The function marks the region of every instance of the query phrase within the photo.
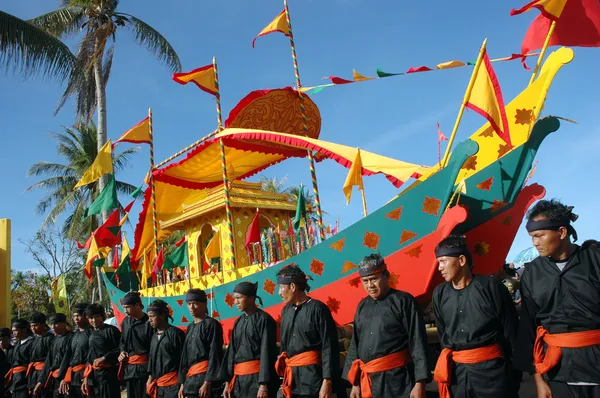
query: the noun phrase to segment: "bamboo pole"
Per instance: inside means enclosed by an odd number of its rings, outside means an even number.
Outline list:
[[[155,181],[153,175],[154,167],[154,147],[152,114],[152,110],[150,107],[148,112],[149,118],[149,126],[150,148],[150,175],[151,197],[153,228],[154,247],[155,261],[158,257],[158,232],[157,219],[156,202],[155,185]]]
[[[551,24],[544,43],[539,55],[537,62],[529,82],[529,86],[533,83],[535,79],[540,67],[543,60],[543,58],[548,47],[551,38],[556,26],[556,21],[553,21]]]
[[[481,46],[477,60],[462,102],[460,108],[451,136],[449,138],[444,157],[441,164],[442,168],[446,166],[449,159],[450,151],[457,133],[464,111],[466,104],[469,100],[478,72],[480,66],[486,49],[487,41],[487,37]]]

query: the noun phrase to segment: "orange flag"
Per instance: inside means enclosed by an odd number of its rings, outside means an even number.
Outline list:
[[[568,0],[534,0],[519,9],[513,9],[509,12],[511,16],[517,15],[528,11],[533,8],[537,8],[545,17],[553,21],[557,21],[562,13],[563,10]]]
[[[144,143],[151,144],[151,141],[149,125],[149,117],[146,118],[130,129],[123,134],[119,139],[114,142],[113,149],[118,142],[140,143]]]
[[[478,113],[489,121],[492,127],[495,131],[507,144],[511,146],[509,127],[501,90],[497,77],[494,71],[486,50],[484,50],[483,58],[476,75],[474,84],[468,100],[465,106],[470,109]]]
[[[214,71],[214,67],[212,64],[199,68],[195,69],[190,72],[186,73],[175,73],[172,77],[174,81],[180,84],[185,85],[190,82],[194,83],[202,90],[210,94],[215,95],[217,94],[217,90],[215,80]]]
[[[256,39],[261,36],[267,35],[267,34],[275,32],[279,32],[289,37],[290,33],[289,27],[287,21],[285,10],[284,10],[255,37],[252,43],[252,47],[254,48]]]

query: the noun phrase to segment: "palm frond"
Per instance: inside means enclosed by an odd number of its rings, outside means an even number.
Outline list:
[[[70,186],[71,189],[78,181],[80,177],[55,176],[57,177],[50,177],[43,180],[37,182],[26,188],[25,192],[31,191],[37,189],[57,189],[64,186]]]
[[[135,37],[139,44],[144,46],[161,61],[164,62],[171,72],[176,72],[181,71],[181,63],[179,58],[173,47],[171,45],[161,34],[149,25],[141,20],[129,14],[122,14],[127,15],[129,22],[128,26],[134,30]]]
[[[114,43],[106,52],[104,58],[104,60],[102,70],[103,81],[102,82],[103,87],[106,89],[107,84],[110,77],[111,72],[114,53]]]
[[[40,74],[46,77],[51,77],[63,81],[71,75],[77,75],[79,72],[77,60],[66,45],[56,38],[25,21],[0,10],[0,67],[8,70],[12,70],[26,78],[31,76]]]
[[[42,174],[49,174],[55,176],[71,176],[74,174],[74,170],[67,166],[60,164],[51,162],[47,162],[43,161],[35,164],[29,169],[27,175],[30,176],[38,176]]]
[[[59,9],[42,15],[27,21],[42,30],[60,39],[71,38],[83,29],[85,21],[85,14],[81,8],[69,7],[64,7]]]
[[[127,194],[129,195],[137,189],[137,187],[128,183],[123,182],[119,181],[116,181],[115,186],[116,184],[116,189],[118,193]]]
[[[116,170],[122,170],[128,165],[132,155],[136,153],[140,150],[140,147],[134,147],[126,150],[120,153],[113,158],[113,168]]]

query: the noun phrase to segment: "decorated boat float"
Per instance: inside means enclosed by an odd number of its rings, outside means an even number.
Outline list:
[[[549,55],[536,80],[505,106],[510,135],[510,145],[487,123],[466,140],[456,145],[447,163],[429,167],[417,165],[320,139],[321,116],[318,108],[306,93],[290,88],[257,91],[249,94],[232,110],[223,128],[202,139],[179,162],[169,162],[153,169],[136,229],[131,272],[116,274],[113,269],[104,267],[104,275],[114,312],[119,322],[125,316],[121,300],[128,290],[140,290],[146,304],[159,297],[170,305],[176,325],[183,328],[191,320],[183,298],[190,287],[208,291],[210,314],[222,323],[227,336],[239,312],[234,307],[233,286],[242,281],[257,282],[265,310],[278,320],[282,304],[277,292],[276,272],[294,262],[312,277],[310,296],[326,302],[339,326],[351,323],[357,304],[365,295],[358,278],[357,267],[363,257],[376,251],[384,256],[390,270],[392,287],[410,292],[425,306],[435,287],[440,281],[433,249],[440,240],[454,232],[465,234],[474,256],[475,273],[492,274],[501,268],[527,209],[536,200],[544,196],[544,188],[536,184],[526,186],[535,156],[545,138],[560,127],[559,117],[539,118],[547,93],[558,70],[573,59],[573,50],[562,48]],[[340,232],[323,226],[318,192],[315,188],[315,221],[292,226],[298,207],[286,194],[263,191],[261,184],[246,181],[255,174],[287,159],[307,157],[316,189],[314,164],[328,159],[349,170],[358,158],[362,163],[361,176],[382,174],[397,188],[412,178],[412,183],[385,205]],[[150,278],[159,243],[178,230],[186,235],[180,246],[179,264]],[[249,230],[260,231],[258,240],[248,242]]]

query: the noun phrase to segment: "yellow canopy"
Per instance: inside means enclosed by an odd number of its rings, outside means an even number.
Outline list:
[[[356,148],[311,138],[269,131],[232,128],[223,131],[191,151],[184,160],[154,171],[153,176],[155,181],[157,225],[159,241],[167,237],[172,231],[162,229],[160,224],[183,213],[184,206],[195,203],[205,197],[204,189],[222,185],[222,171],[220,147],[220,139],[224,144],[228,178],[230,181],[249,177],[279,162],[292,157],[307,157],[307,150],[313,151],[315,160],[319,162],[327,158],[332,159],[346,168],[350,168],[358,152]],[[417,178],[429,171],[429,167],[412,164],[361,150],[360,154],[362,161],[362,175],[382,174],[398,188],[411,177]],[[142,257],[144,250],[153,249],[153,233],[152,210],[150,204],[150,192],[147,188],[141,215],[135,233],[135,246],[133,258],[136,260]]]

